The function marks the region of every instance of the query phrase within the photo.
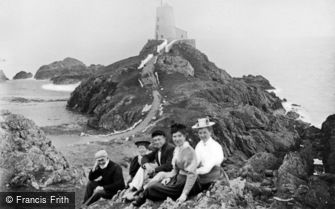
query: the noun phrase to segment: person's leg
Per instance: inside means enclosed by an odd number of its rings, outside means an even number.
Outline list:
[[[189,196],[193,196],[198,194],[199,193],[203,191],[202,185],[200,184],[199,179],[197,179],[192,188],[189,194]]]
[[[146,199],[149,199],[155,201],[161,200],[165,200],[168,196],[169,197],[175,200],[175,199],[179,198],[181,194],[185,184],[186,178],[186,176],[182,175],[178,175],[176,178],[172,179],[170,183],[166,185],[161,184],[160,182],[157,182],[153,184],[144,190],[144,192],[140,194],[139,198],[135,201],[134,200],[133,205],[138,207],[143,204],[145,203]]]
[[[98,183],[94,181],[89,181],[86,186],[86,189],[83,202],[84,203],[91,197],[94,191],[94,190],[98,185]]]
[[[152,179],[148,179],[148,182],[142,187],[145,189],[158,182],[162,181],[166,176],[166,173],[168,172],[159,172],[159,173],[155,175]]]
[[[105,190],[101,190],[97,192],[94,192],[90,199],[86,202],[87,207],[88,206],[97,201],[101,198],[107,199],[111,199],[114,195],[113,193],[107,192]]]
[[[186,176],[184,175],[178,175],[170,181],[168,185],[164,185],[159,182],[154,184],[147,188],[147,193],[146,195],[148,199],[155,200],[164,200],[168,197],[175,199],[179,198],[181,194],[185,184],[186,180]]]
[[[130,188],[134,187],[135,188],[138,190],[140,190],[142,188],[144,181],[144,180],[146,176],[146,171],[142,168],[140,167],[136,173],[133,179],[129,185]]]

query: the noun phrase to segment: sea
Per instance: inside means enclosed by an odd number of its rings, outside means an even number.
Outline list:
[[[275,88],[275,92],[280,98],[288,100],[284,105],[287,110],[293,109],[301,114],[302,119],[320,128],[322,123],[331,114],[335,114],[335,38],[300,38],[280,39],[276,40],[272,39],[265,39],[251,40],[227,38],[227,40],[213,45],[213,40],[202,40],[197,42],[197,47],[206,54],[219,67],[226,70],[230,74],[235,77],[239,77],[250,74],[255,75],[261,75],[268,79]],[[70,111],[66,109],[66,101],[78,84],[66,85],[55,85],[46,80],[42,80],[26,79],[27,80],[11,80],[6,82],[0,83],[0,109],[7,109],[11,112],[21,114],[31,119],[39,126],[55,126],[65,124],[69,124],[84,120],[85,116]]]
[[[216,44],[212,45],[213,40],[203,40],[201,45],[198,41],[197,46],[207,54],[210,60],[214,62],[218,67],[225,70],[231,75],[235,77],[240,77],[244,75],[261,75],[268,79],[275,88],[274,92],[281,98],[288,100],[282,105],[288,110],[292,110],[296,111],[301,115],[301,119],[319,128],[329,115],[335,114],[335,37],[311,37],[263,38],[259,37],[241,38],[230,38],[226,37],[224,41],[216,42]]]
[[[0,84],[0,109],[4,109],[17,114],[21,114],[34,121],[37,125],[42,127],[49,126],[56,126],[64,124],[74,124],[85,119],[85,116],[77,113],[72,112],[66,109],[66,105],[71,93],[79,84],[63,85],[55,85],[47,80],[24,79],[22,80],[11,80],[1,83]]]

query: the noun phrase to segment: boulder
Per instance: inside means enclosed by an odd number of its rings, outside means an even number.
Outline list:
[[[13,80],[24,79],[32,78],[33,76],[33,74],[31,72],[21,71],[17,73],[13,78]]]
[[[280,160],[271,153],[263,152],[259,152],[261,153],[257,153],[247,160],[246,164],[244,166],[244,170],[252,169],[252,171],[259,173],[265,173],[265,171],[270,170],[277,170],[280,164]]]
[[[4,170],[11,175],[7,183],[12,186],[28,186],[36,188],[43,188],[51,185],[63,183],[65,184],[78,185],[83,184],[86,178],[82,168],[72,168],[62,154],[56,150],[49,139],[47,139],[43,131],[36,126],[34,122],[20,115],[12,114],[7,111],[1,111],[0,118],[0,149],[1,153],[0,162],[0,168]]]

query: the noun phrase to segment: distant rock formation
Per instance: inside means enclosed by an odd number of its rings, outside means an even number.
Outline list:
[[[0,82],[3,82],[9,80],[4,73],[3,70],[0,70]]]
[[[21,79],[25,79],[32,78],[33,76],[33,74],[31,72],[21,71],[17,73],[13,78],[13,80]]]
[[[101,65],[91,65],[87,67],[84,63],[76,59],[68,57],[61,61],[57,61],[52,63],[48,65],[44,65],[39,68],[35,75],[35,78],[39,80],[42,79],[50,79],[52,80],[54,84],[70,84],[77,83],[87,78],[97,71],[102,69],[105,67]]]
[[[43,131],[36,126],[34,122],[20,115],[12,114],[7,111],[1,111],[0,116],[0,168],[8,173],[10,177],[7,183],[11,186],[24,186],[33,187],[37,189],[47,187],[56,184],[71,184],[72,186],[78,184],[83,184],[85,180],[85,175],[82,169],[71,167],[63,155],[55,149],[50,140],[47,139]]]
[[[35,75],[35,79],[49,79],[53,77],[62,75],[63,74],[69,74],[71,71],[81,73],[86,70],[86,65],[80,61],[76,59],[68,57],[61,61],[57,61],[52,63],[48,65],[44,65],[39,68]]]
[[[77,71],[72,71],[68,73],[57,76],[52,77],[51,80],[55,84],[72,84],[77,83],[86,79],[95,73],[104,68],[104,66],[102,65],[93,65],[93,64],[85,68],[87,69],[79,72]]]

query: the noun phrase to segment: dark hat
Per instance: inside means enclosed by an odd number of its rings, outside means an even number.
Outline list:
[[[149,146],[151,142],[145,139],[140,139],[142,140],[138,140],[134,142],[136,146],[141,146],[142,145],[146,147],[148,147]]]
[[[156,136],[162,136],[166,137],[166,135],[164,131],[160,130],[155,130],[157,131],[152,132],[151,137],[154,138]]]

